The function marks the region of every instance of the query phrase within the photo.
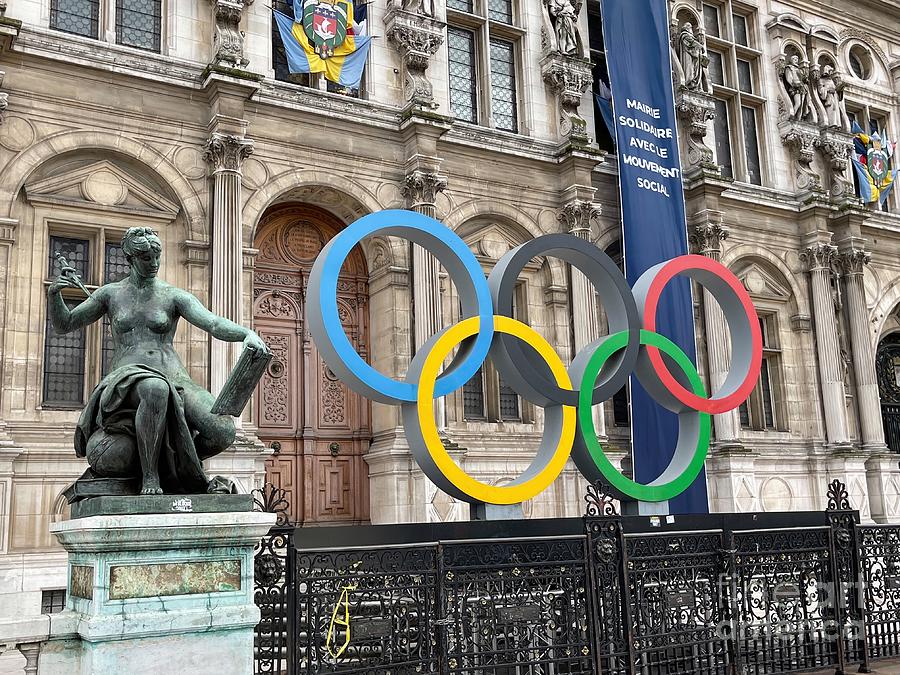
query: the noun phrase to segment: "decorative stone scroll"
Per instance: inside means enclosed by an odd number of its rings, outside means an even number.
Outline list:
[[[714,161],[712,149],[706,145],[705,140],[708,131],[707,122],[715,118],[715,102],[712,96],[699,90],[695,91],[684,90],[678,93],[676,100],[676,111],[685,131],[688,142],[687,149],[687,158],[690,168],[700,167],[715,168],[718,172],[718,166]]]
[[[812,192],[822,192],[822,181],[811,165],[815,158],[815,151],[821,144],[820,131],[814,126],[797,121],[779,124],[782,143],[789,148],[792,154],[797,185],[801,191]]]
[[[437,108],[433,95],[433,86],[425,73],[431,56],[435,54],[443,43],[446,24],[423,12],[416,12],[395,6],[389,9],[385,17],[385,28],[387,39],[400,53],[403,65],[404,91],[406,101],[410,105],[430,109]]]
[[[0,124],[2,124],[5,111],[7,110],[9,104],[8,99],[8,93],[0,90]],[[4,71],[0,71],[0,86],[2,86],[5,74]]]
[[[557,98],[559,107],[559,128],[562,136],[578,142],[588,142],[588,137],[586,120],[579,114],[578,109],[584,92],[590,88],[593,80],[590,61],[576,57],[551,52],[543,57],[540,64],[542,77],[546,85]]]
[[[250,61],[244,55],[244,32],[239,29],[245,5],[252,4],[253,0],[213,0],[215,17],[214,50],[212,65],[228,65],[232,67],[239,68],[246,66]]]
[[[833,200],[843,202],[856,200],[855,191],[852,179],[847,177],[850,156],[853,150],[853,135],[834,128],[826,128],[821,131],[819,147],[830,169],[831,182],[830,193]]]

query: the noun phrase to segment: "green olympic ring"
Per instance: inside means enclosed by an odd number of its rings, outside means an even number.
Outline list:
[[[687,489],[703,469],[710,442],[711,416],[707,413],[686,409],[680,410],[679,440],[671,462],[659,477],[648,484],[638,483],[624,476],[608,459],[597,437],[592,411],[593,388],[600,371],[609,358],[627,345],[628,331],[621,331],[610,336],[600,344],[585,366],[580,385],[577,411],[581,437],[596,468],[616,491],[640,501],[659,502],[673,498]],[[640,345],[656,347],[668,356],[683,372],[695,395],[706,398],[706,392],[697,370],[687,355],[674,343],[663,335],[642,329],[640,333]],[[692,442],[692,435],[696,435],[696,445]]]

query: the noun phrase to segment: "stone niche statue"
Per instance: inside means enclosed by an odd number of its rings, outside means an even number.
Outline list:
[[[435,17],[435,11],[434,0],[401,0],[401,9],[417,14],[433,18]]]
[[[821,104],[824,115],[823,124],[830,127],[836,127],[849,132],[850,128],[849,119],[847,115],[844,94],[845,85],[842,78],[832,65],[826,64],[822,69],[816,85],[816,94]]]
[[[547,0],[547,6],[554,32],[557,51],[563,55],[574,56],[579,54],[579,33],[577,25],[578,15],[578,9],[572,4],[571,0]]]
[[[810,97],[810,76],[808,64],[801,64],[799,56],[795,54],[787,58],[781,57],[778,69],[780,78],[787,95],[790,108],[788,112],[788,119],[792,121],[816,121]]]
[[[696,35],[692,22],[685,22],[676,39],[676,50],[675,54],[677,58],[676,71],[680,71],[680,83],[686,90],[712,93],[712,87],[710,82],[708,69],[710,61],[703,39],[702,31]]]
[[[125,279],[102,286],[74,309],[69,310],[60,293],[66,287],[84,287],[70,266],[63,269],[61,275],[48,287],[48,307],[51,324],[58,333],[70,333],[107,316],[114,346],[110,371],[93,391],[78,421],[75,436],[75,455],[86,458],[90,467],[78,482],[121,486],[106,494],[129,494],[122,486],[133,486],[132,494],[194,494],[232,491],[222,478],[209,480],[200,461],[226,450],[236,438],[232,417],[211,412],[215,398],[192,380],[172,346],[177,324],[181,317],[220,340],[242,343],[260,354],[269,354],[266,345],[255,332],[210,312],[194,295],[157,279],[162,248],[158,234],[150,228],[138,227],[127,230],[121,244],[131,271]]]

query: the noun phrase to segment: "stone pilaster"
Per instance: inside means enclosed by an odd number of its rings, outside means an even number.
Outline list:
[[[587,121],[579,114],[578,109],[583,95],[590,87],[593,81],[590,61],[573,56],[552,52],[544,56],[540,63],[543,81],[558,100],[559,130],[562,137],[577,143],[588,143]]]
[[[707,122],[715,118],[715,105],[714,98],[710,95],[700,91],[683,90],[678,93],[676,101],[676,111],[681,122],[685,133],[682,137],[687,139],[687,165],[685,169],[685,173],[698,168],[719,172],[719,167],[714,161],[712,149],[706,145],[705,140],[708,131]]]
[[[9,94],[6,92],[0,90],[0,124],[2,124],[5,112],[7,110],[9,103]],[[0,86],[2,86],[5,75],[5,71],[0,71]]]
[[[217,66],[228,66],[236,68],[242,68],[250,62],[244,55],[244,33],[240,29],[240,24],[245,6],[251,4],[253,0],[212,0],[214,9],[215,20],[214,47],[213,57],[210,65]]]
[[[429,61],[443,43],[446,24],[427,15],[409,11],[396,5],[390,7],[385,17],[385,33],[389,41],[401,55],[404,94],[408,106],[429,109],[437,108],[433,95],[433,86],[426,74]]]
[[[819,241],[813,243],[800,253],[800,258],[809,273],[813,307],[813,317],[815,329],[819,372],[822,392],[827,443],[832,450],[845,450],[850,448],[845,399],[844,381],[834,305],[831,289],[832,265],[835,261],[837,248],[829,243]]]
[[[212,219],[212,277],[210,307],[212,311],[236,323],[242,323],[243,268],[242,248],[241,191],[241,167],[244,159],[251,154],[253,147],[252,141],[243,137],[215,132],[208,140],[204,150],[204,157],[209,164],[214,177]],[[218,394],[230,373],[239,353],[240,343],[227,343],[213,339],[211,343],[210,358],[211,390],[214,395]]]
[[[575,354],[599,337],[599,319],[596,298],[596,292],[592,284],[580,270],[571,266],[571,294],[572,304],[571,309],[574,339],[574,348]],[[565,230],[569,233],[590,242],[593,222],[602,214],[602,208],[598,202],[576,199],[564,204],[557,218]],[[604,403],[594,408],[594,423],[598,437],[606,437]]]
[[[793,122],[784,122],[778,125],[782,143],[791,150],[797,187],[801,193],[819,193],[823,192],[821,177],[815,171],[811,165],[815,158],[815,149],[821,145],[821,139],[819,129],[812,125],[797,121]]]
[[[853,136],[840,130],[832,128],[822,129],[819,148],[830,170],[830,195],[832,200],[839,203],[852,202],[857,202],[852,178],[848,178],[846,174],[848,170],[851,153],[853,149]]]
[[[709,374],[709,385],[712,392],[719,389],[725,381],[729,370],[728,342],[726,321],[720,306],[709,292],[704,289],[703,296],[703,307]],[[729,231],[723,222],[723,213],[719,211],[705,210],[696,214],[690,221],[690,243],[695,252],[720,263],[722,255],[723,243],[729,236]],[[739,436],[740,425],[738,410],[732,410],[714,416],[715,443],[714,448],[718,451],[734,451],[743,449]]]
[[[847,309],[858,411],[862,446],[863,450],[886,451],[878,385],[875,369],[875,353],[870,337],[867,306],[864,285],[864,269],[871,259],[870,254],[862,249],[850,247],[840,253],[838,261],[843,272],[845,305]]]

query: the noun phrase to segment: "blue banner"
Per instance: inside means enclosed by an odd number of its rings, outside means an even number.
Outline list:
[[[600,0],[605,50],[611,85],[619,164],[620,195],[626,275],[632,285],[644,271],[660,262],[688,252],[684,198],[680,166],[669,43],[667,0]],[[631,388],[631,412],[634,473],[636,481],[647,483],[659,476],[672,458],[678,428],[676,415],[660,407],[633,378]],[[658,314],[659,331],[674,341],[696,363],[692,294],[689,279],[677,278],[663,292]],[[707,513],[708,506],[705,470],[687,491],[669,503],[670,513]]]

